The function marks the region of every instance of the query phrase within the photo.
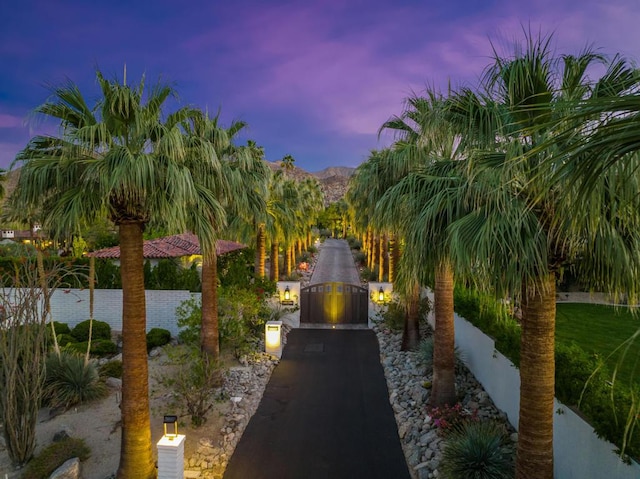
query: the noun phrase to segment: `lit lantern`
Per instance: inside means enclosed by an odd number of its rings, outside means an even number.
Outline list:
[[[290,289],[287,285],[284,291],[284,300],[286,301],[290,301]]]
[[[378,296],[378,301],[380,302],[384,302],[384,291],[382,287],[382,285],[379,289]]]
[[[164,432],[164,436],[170,440],[172,440],[178,436],[177,416],[173,415],[165,415],[163,420]]]
[[[178,430],[177,423],[178,417],[174,415],[165,415],[163,420],[164,434],[157,444],[158,457],[157,457],[158,479],[175,479],[184,477],[184,457],[185,435],[178,434]]]
[[[267,321],[265,325],[265,352],[276,356],[281,357],[282,352],[281,333],[282,321]]]

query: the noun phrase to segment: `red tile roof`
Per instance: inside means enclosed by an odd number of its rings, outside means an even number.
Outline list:
[[[185,256],[200,255],[201,253],[197,236],[191,233],[182,234],[144,241],[143,248],[143,254],[145,259],[175,258]],[[217,255],[219,256],[239,249],[246,248],[246,246],[236,242],[224,240],[217,240]],[[119,246],[116,246],[92,252],[88,255],[98,258],[107,258],[116,259],[120,257],[120,251]]]

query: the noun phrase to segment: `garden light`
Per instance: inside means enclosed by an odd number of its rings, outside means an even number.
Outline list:
[[[172,440],[178,436],[177,416],[173,415],[165,415],[163,420],[164,432],[164,436],[170,440]]]
[[[284,300],[286,301],[290,301],[290,289],[287,285],[284,291]]]
[[[378,301],[380,302],[384,302],[384,291],[382,287],[379,288],[378,297]]]
[[[281,333],[282,321],[267,321],[265,325],[265,352],[276,356],[281,357],[282,352]]]

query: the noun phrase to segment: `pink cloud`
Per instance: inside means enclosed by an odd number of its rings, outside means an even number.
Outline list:
[[[19,128],[25,126],[25,119],[18,117],[14,115],[0,113],[0,128]]]

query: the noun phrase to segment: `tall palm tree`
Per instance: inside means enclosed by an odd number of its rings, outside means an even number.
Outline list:
[[[166,100],[174,93],[170,87],[160,84],[146,90],[144,77],[137,86],[106,79],[99,70],[96,74],[102,95],[94,106],[89,106],[78,87],[70,82],[53,89],[53,97],[35,111],[60,122],[61,132],[59,136],[35,136],[18,155],[16,161],[22,163],[21,175],[14,194],[19,202],[27,207],[38,205],[42,207],[45,226],[51,231],[58,229],[72,231],[83,221],[91,221],[104,212],[118,229],[120,242],[123,297],[123,327],[122,432],[120,461],[117,478],[152,478],[156,475],[151,444],[146,343],[146,322],[143,265],[143,232],[146,225],[152,222],[180,230],[187,229],[185,219],[194,205],[216,201],[210,191],[199,186],[199,178],[186,166],[184,138],[175,120],[166,124],[161,121],[162,110]]]
[[[459,172],[463,157],[458,137],[446,114],[446,99],[433,90],[427,90],[424,97],[415,96],[408,99],[404,114],[392,118],[382,126],[395,132],[398,140],[393,151],[395,173],[399,179],[395,185],[387,191],[378,204],[377,215],[393,229],[402,233],[406,246],[401,262],[405,268],[414,269],[408,277],[414,277],[422,284],[433,284],[435,317],[434,340],[434,370],[430,403],[434,408],[456,402],[455,383],[454,326],[453,296],[454,276],[450,257],[447,227],[464,211],[458,187],[459,183],[466,184]]]
[[[233,122],[228,129],[219,125],[219,112],[213,117],[198,110],[191,110],[187,119],[182,121],[182,126],[186,133],[189,150],[189,158],[194,164],[193,169],[200,172],[202,180],[206,182],[206,187],[216,194],[216,203],[203,203],[191,211],[195,214],[189,216],[190,228],[198,235],[203,254],[202,273],[202,293],[201,350],[217,361],[220,354],[218,316],[218,298],[217,293],[218,285],[216,239],[220,236],[227,223],[227,211],[231,206],[238,211],[248,207],[245,205],[247,196],[242,194],[242,190],[250,186],[243,182],[243,178],[235,173],[230,159],[242,154],[246,154],[246,150],[237,148],[232,141],[239,131],[247,125],[243,122]],[[211,228],[215,231],[215,237],[213,243],[206,242]],[[203,216],[209,218],[205,224],[199,223]]]
[[[637,285],[638,241],[638,216],[629,212],[633,190],[638,188],[638,174],[629,169],[615,168],[595,179],[589,192],[578,197],[575,185],[557,174],[559,164],[556,160],[565,145],[560,141],[550,141],[568,116],[576,99],[587,102],[595,95],[613,96],[639,82],[637,76],[618,61],[610,62],[588,50],[576,56],[552,57],[549,37],[536,39],[529,34],[525,48],[517,46],[514,56],[507,58],[496,55],[483,80],[484,94],[463,90],[451,104],[452,116],[459,116],[463,140],[469,147],[473,176],[489,187],[475,189],[473,199],[474,211],[451,226],[452,246],[457,268],[471,269],[499,292],[521,300],[522,321],[520,373],[521,378],[519,432],[516,472],[518,478],[553,478],[553,428],[555,293],[556,281],[561,269],[576,264],[586,282],[606,289]],[[604,64],[606,72],[597,82],[590,82],[585,72],[595,63]]]

